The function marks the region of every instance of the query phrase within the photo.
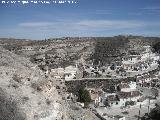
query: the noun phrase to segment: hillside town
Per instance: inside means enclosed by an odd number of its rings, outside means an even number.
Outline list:
[[[51,69],[53,68],[47,68],[46,70],[46,74],[56,78],[62,79],[64,76],[64,80],[67,81],[76,79],[95,78],[104,78],[113,79],[113,78],[117,79],[130,77],[134,77],[138,75],[142,75],[143,73],[147,73],[158,68],[158,62],[160,58],[158,53],[153,53],[150,46],[145,46],[141,49],[143,49],[143,51],[129,50],[127,55],[126,56],[121,58],[122,59],[118,61],[114,61],[110,64],[105,65],[107,66],[101,66],[100,63],[96,65],[92,64],[78,63],[74,65],[70,65],[64,68],[57,68]]]
[[[0,3],[0,120],[160,120],[160,0],[1,0]]]
[[[101,66],[100,63],[96,65],[92,64],[88,64],[76,63],[78,64],[68,66],[64,68],[46,69],[46,75],[53,77],[56,79],[63,80],[67,82],[75,81],[93,80],[97,81],[100,79],[104,79],[108,80],[119,81],[117,84],[109,84],[108,89],[104,89],[104,85],[97,87],[86,87],[90,94],[92,102],[90,105],[90,109],[98,114],[103,118],[107,120],[127,120],[134,119],[140,117],[145,113],[149,113],[151,109],[153,109],[154,105],[159,97],[160,82],[159,80],[160,76],[159,67],[159,63],[160,58],[159,54],[152,52],[151,46],[144,46],[139,50],[129,50],[127,55],[124,57],[122,57],[120,61],[113,61],[112,63],[105,66]],[[71,92],[70,97],[74,95]],[[130,80],[127,78],[133,78]],[[127,81],[122,79],[128,79]],[[83,106],[84,108],[84,104],[80,104]]]
[[[38,120],[45,116],[46,119],[69,120],[113,120],[143,120],[143,118],[149,118],[153,110],[158,109],[160,98],[159,94],[160,90],[160,68],[159,66],[160,56],[153,46],[159,42],[155,40],[147,42],[147,40],[131,36],[131,38],[120,36],[115,40],[107,38],[68,38],[39,41],[22,41],[16,40],[11,44],[6,42],[10,40],[0,41],[1,49],[2,53],[1,58],[2,69],[1,70],[1,86],[4,91],[7,86],[7,93],[12,95],[14,99],[20,101],[18,105],[21,109],[25,106],[26,116],[32,119],[36,118]],[[33,108],[36,106],[35,110],[41,110],[41,113],[35,113]],[[20,93],[22,88],[25,93]],[[7,57],[9,56],[13,56],[13,58]],[[41,109],[44,105],[45,109]],[[13,71],[12,68],[8,66],[13,66]],[[41,95],[44,96],[39,99]],[[130,46],[134,44],[134,47]],[[46,117],[50,115],[50,118]],[[31,102],[33,99],[34,103]]]

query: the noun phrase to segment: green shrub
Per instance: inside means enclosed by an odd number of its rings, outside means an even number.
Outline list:
[[[87,108],[88,105],[91,101],[91,97],[89,92],[83,88],[80,88],[78,91],[78,101],[84,103],[84,104]]]

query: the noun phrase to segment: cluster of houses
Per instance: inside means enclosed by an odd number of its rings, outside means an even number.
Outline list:
[[[140,91],[139,87],[140,88],[150,88],[148,89],[152,92],[154,92],[150,97],[152,96],[154,98],[157,94],[158,96],[157,85],[158,87],[160,80],[159,82],[160,76],[160,72],[157,74],[151,74],[147,73],[140,75],[138,75],[134,78],[136,78],[134,82],[133,81],[127,82],[122,82],[113,86],[111,86],[115,88],[110,91],[112,92],[107,92],[100,88],[88,88],[89,93],[90,91],[91,99],[93,100],[96,107],[100,106],[111,107],[120,107],[122,108],[127,106],[131,101],[133,106],[135,104],[138,102],[142,102],[146,99],[147,99],[146,95],[143,94],[143,91]],[[154,89],[154,91],[152,90],[150,89]]]
[[[159,86],[159,75],[152,74],[152,75],[148,73],[145,74],[136,76],[138,77],[136,77],[137,84],[141,87],[149,87],[147,88],[153,87],[157,87],[158,84]]]
[[[141,92],[138,88],[137,90],[138,85],[137,82],[129,82],[131,83],[123,82],[119,83],[121,84],[117,84],[115,87],[116,89],[117,90],[111,93],[105,92],[102,89],[98,88],[97,89],[95,88],[91,89],[91,88],[88,89],[90,93],[91,97],[91,98],[94,102],[94,107],[91,107],[95,110],[100,114],[103,116],[104,114],[105,119],[109,119],[110,115],[111,117],[111,119],[118,120],[122,120],[129,119],[123,114],[129,114],[124,112],[127,112],[131,107],[131,110],[135,108],[137,108],[137,106],[140,106],[145,104],[147,107],[148,100],[149,100],[147,96]],[[121,117],[119,117],[115,116],[115,113],[111,113],[115,111],[115,112],[118,111],[117,115]],[[138,115],[138,112],[135,112],[136,115]],[[153,96],[152,98],[154,98]],[[149,107],[148,108],[149,110]]]
[[[53,77],[51,78],[59,79],[67,81],[70,81],[85,78],[119,78],[135,77],[137,81],[127,81],[112,85],[113,89],[109,91],[110,92],[106,91],[101,87],[94,87],[90,88],[88,87],[86,88],[89,92],[94,103],[95,108],[100,107],[106,107],[115,109],[117,108],[124,109],[128,107],[129,106],[133,106],[146,100],[147,98],[139,88],[139,87],[144,88],[153,88],[159,86],[160,86],[159,79],[160,74],[149,74],[149,70],[150,72],[158,67],[159,56],[155,53],[152,52],[150,46],[144,46],[143,50],[142,51],[138,50],[131,50],[129,51],[127,56],[123,57],[120,61],[115,61],[111,64],[104,66],[100,66],[100,62],[98,65],[90,64],[81,64],[71,65],[64,68],[61,68],[47,69],[46,72],[47,75]],[[70,95],[71,94],[67,95],[67,99],[72,99],[74,98],[72,94]],[[118,120],[122,120],[125,119],[122,115]]]
[[[150,46],[145,46],[143,51],[140,53],[134,50],[129,51],[130,55],[124,58],[122,58],[122,61],[118,61],[108,66],[106,66],[98,67],[101,65],[92,65],[94,64],[88,65],[81,65],[81,66],[76,64],[75,66],[71,65],[64,68],[60,68],[50,69],[46,71],[46,74],[48,74],[52,77],[56,79],[63,79],[66,81],[74,80],[87,77],[93,78],[100,77],[109,77],[115,75],[115,77],[117,77],[119,73],[120,74],[125,76],[125,73],[132,71],[132,72],[136,71],[138,75],[136,77],[136,82],[124,83],[123,82],[119,84],[114,86],[116,91],[112,91],[112,93],[105,92],[100,88],[87,88],[90,92],[92,100],[96,101],[95,102],[95,106],[105,106],[122,107],[126,106],[127,102],[129,103],[131,101],[135,104],[136,102],[143,101],[145,98],[142,94],[137,88],[137,85],[141,87],[155,87],[157,84],[158,79],[156,75],[144,74],[140,72],[145,70],[150,68],[155,65],[155,66],[159,66],[158,65],[159,56],[152,52],[150,48]]]
[[[160,56],[155,53],[153,53],[150,47],[151,46],[145,46],[144,45],[143,50],[131,50],[129,51],[127,56],[123,57],[120,61],[116,61],[109,65],[104,66],[100,67],[98,66],[100,65],[86,65],[84,66],[84,70],[87,72],[89,77],[124,77],[132,77],[140,73],[142,73],[141,74],[145,72],[152,71],[152,70],[157,68],[158,67],[158,63]]]
[[[128,56],[124,57],[119,61],[116,61],[111,64],[104,66],[100,66],[100,62],[98,65],[90,64],[77,65],[77,63],[75,66],[73,65],[68,66],[64,68],[56,68],[48,70],[48,71],[52,77],[60,79],[64,79],[67,81],[75,79],[88,78],[98,78],[96,77],[103,78],[120,78],[133,77],[138,74],[142,74],[145,72],[151,71],[157,68],[158,66],[159,56],[155,53],[152,52],[150,46],[144,46],[142,51],[140,52],[139,52],[135,50],[131,50],[128,52]],[[80,66],[82,67],[79,67]]]
[[[104,90],[97,88],[99,89],[88,89],[90,93],[92,101],[93,99],[94,101],[95,107],[110,107],[115,108],[115,107],[119,108],[123,108],[127,106],[128,105],[132,104],[133,105],[137,103],[135,102],[141,102],[146,99],[145,98],[137,89],[137,87],[136,82],[124,83],[123,82],[115,86],[116,87],[116,91],[112,93],[108,93],[103,91]]]
[[[122,59],[122,67],[127,71],[142,71],[148,69],[153,66],[156,65],[159,59],[159,55],[155,54],[157,53],[152,53],[150,46],[144,46],[145,49],[140,54],[139,51],[133,50],[135,51],[131,51],[129,56],[126,56],[126,57]]]

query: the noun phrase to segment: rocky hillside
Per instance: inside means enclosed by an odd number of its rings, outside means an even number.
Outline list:
[[[109,64],[114,61],[118,61],[121,60],[121,57],[125,56],[128,52],[129,49],[134,49],[136,50],[140,48],[145,45],[148,45],[153,46],[158,42],[160,41],[160,38],[156,37],[151,37],[133,36],[117,36],[113,37],[108,37],[100,38],[96,38],[95,43],[95,48],[94,52],[90,58],[95,64],[99,64],[104,65],[109,63]]]
[[[32,41],[20,40],[22,41],[13,40],[12,44],[5,42],[8,40],[3,40],[0,42],[2,46],[10,51],[12,51],[17,54],[22,56],[30,58],[30,60],[34,63],[38,64],[41,68],[42,67],[45,65],[46,65],[53,68],[60,67],[58,66],[64,67],[71,64],[75,64],[77,61],[82,62],[84,62],[84,60],[90,58],[90,56],[94,51],[94,41],[82,40],[61,40],[62,39],[58,40],[36,41]]]
[[[160,41],[160,38],[156,37],[152,37],[132,36],[116,36],[114,37],[104,37],[76,38],[61,38],[45,40],[37,41],[26,40],[8,39],[1,39],[0,41],[0,45],[9,50],[19,55],[29,58],[33,63],[38,64],[40,68],[44,68],[46,65],[52,68],[60,67],[64,67],[68,65],[74,64],[78,62],[81,63],[89,62],[93,62],[96,64],[101,63],[101,65],[107,64],[111,62],[112,61],[121,59],[122,56],[126,55],[128,50],[131,49],[137,49],[144,45],[149,45],[153,46],[158,42]]]
[[[76,104],[72,102],[68,102],[64,99],[61,98],[65,98],[65,91],[60,88],[58,92],[57,87],[58,84],[60,87],[60,83],[55,80],[48,78],[46,78],[42,71],[37,67],[37,65],[30,62],[29,58],[23,57],[15,54],[1,47],[0,48],[0,120],[74,120],[72,119],[77,120],[79,119],[84,120],[93,120],[99,119],[94,115],[90,112],[90,111],[82,109],[81,107]]]
[[[57,116],[59,112],[60,107],[60,103],[56,102],[58,101],[60,97],[55,89],[56,89],[53,85],[52,81],[47,80],[43,74],[40,70],[35,67],[37,66],[33,64],[26,58],[21,57],[1,48],[0,49],[0,100],[0,108],[2,112],[0,112],[0,118],[2,119],[13,120],[17,119],[18,120],[26,120],[24,119],[30,120],[43,118],[48,119],[56,119]],[[50,105],[48,105],[48,101],[50,101]]]

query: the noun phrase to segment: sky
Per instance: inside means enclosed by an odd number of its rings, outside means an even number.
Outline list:
[[[60,0],[56,0],[56,4],[53,0],[25,0],[29,2],[24,4],[24,0],[5,0],[0,0],[0,37],[20,38],[31,39],[38,39],[36,40],[42,39],[60,37],[86,37],[97,36],[102,37],[109,36],[122,35],[126,35],[130,34],[132,35],[155,36],[160,36],[160,0],[73,0],[73,2],[68,0],[62,4],[58,3]],[[11,1],[17,1],[14,5]],[[48,1],[51,3],[49,4],[43,1]],[[32,2],[37,1],[37,4]]]

